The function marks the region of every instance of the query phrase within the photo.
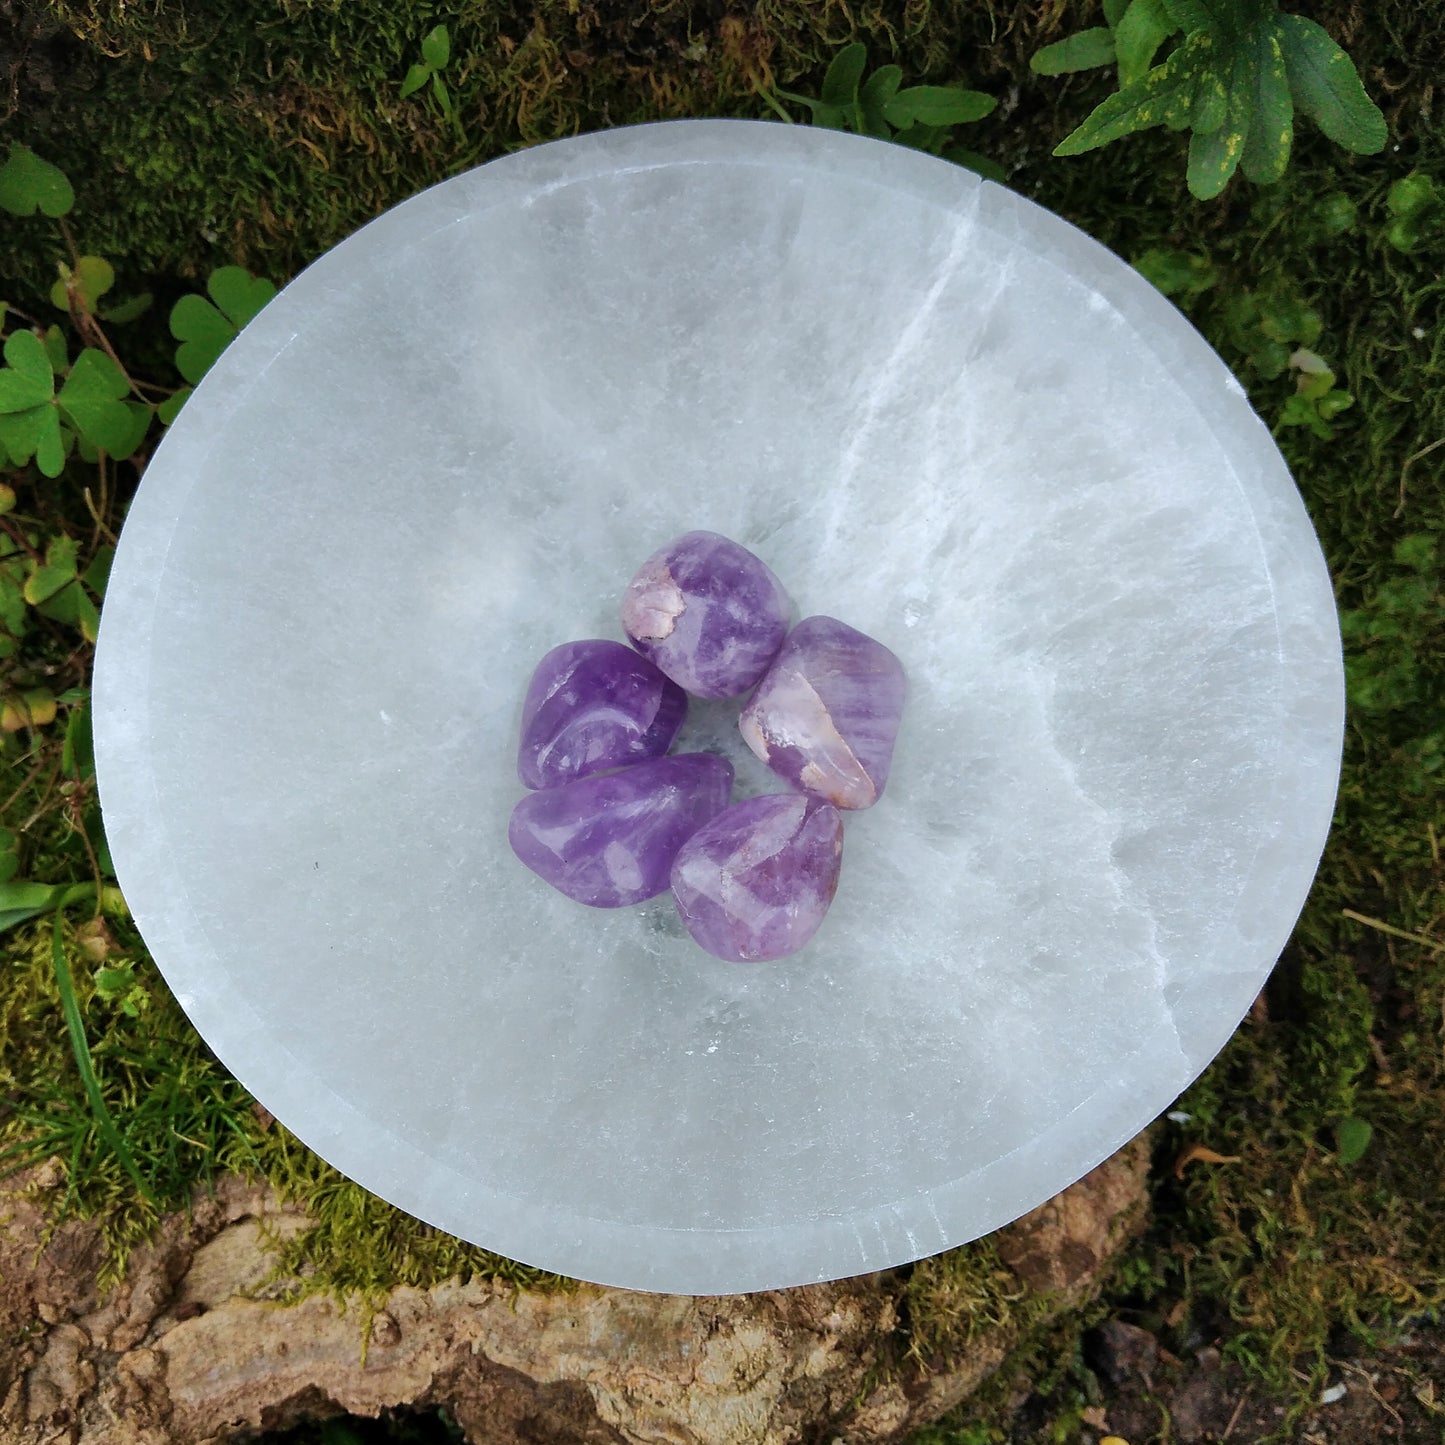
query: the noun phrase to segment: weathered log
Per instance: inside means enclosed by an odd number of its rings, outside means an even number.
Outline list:
[[[693,1445],[774,1445],[818,1441],[863,1445],[895,1440],[953,1408],[997,1368],[1016,1340],[1009,1330],[976,1333],[961,1359],[913,1367],[879,1383],[878,1361],[897,1348],[908,1270],[891,1270],[820,1285],[737,1296],[699,1297],[654,1294],[584,1285],[571,1294],[533,1293],[493,1280],[448,1281],[430,1289],[396,1288],[373,1318],[363,1363],[361,1310],[320,1293],[288,1305],[259,1285],[271,1267],[263,1235],[310,1227],[300,1209],[281,1205],[267,1185],[226,1176],[195,1196],[192,1212],[167,1215],[151,1241],[131,1254],[123,1281],[99,1299],[100,1232],[90,1221],[67,1221],[40,1247],[60,1176],[53,1164],[19,1174],[0,1186],[0,1435],[7,1445],[202,1445],[342,1412],[373,1417],[388,1407],[447,1408],[472,1440],[494,1445],[528,1441]],[[999,1256],[1054,1317],[1090,1297],[1115,1253],[1143,1221],[1147,1148],[1141,1137],[1066,1191],[994,1237]]]

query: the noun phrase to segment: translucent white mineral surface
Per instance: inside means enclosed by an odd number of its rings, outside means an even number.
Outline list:
[[[291,1130],[353,1178],[423,1219],[516,1259],[603,1284],[679,1293],[735,1293],[854,1275],[927,1256],[996,1228],[1070,1184],[1169,1105],[1226,1041],[1276,960],[1307,894],[1330,822],[1342,732],[1342,667],[1330,581],[1296,485],[1227,369],[1172,306],[1102,246],[1012,192],[910,149],[807,126],[707,119],[614,130],[518,152],[421,194],[368,225],[290,283],[203,380],[149,466],[120,544],[101,624],[94,703],[100,791],[119,880],[166,980],[218,1056]],[[650,551],[694,528],[738,539],[785,579],[799,613],[839,615],[898,654],[910,687],[884,805],[848,817],[844,875],[827,926],[802,953],[763,968],[710,960],[686,938],[669,896],[602,916],[530,877],[507,848],[521,702],[536,659],[565,639],[618,636],[619,590]],[[675,749],[727,748],[742,796],[779,787],[740,742],[735,705],[697,705]]]

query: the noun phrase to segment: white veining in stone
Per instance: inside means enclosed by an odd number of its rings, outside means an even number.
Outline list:
[[[1098,244],[1017,196],[927,155],[835,132],[751,122],[694,121],[616,130],[520,152],[424,193],[363,229],[290,284],[207,375],[150,464],[120,543],[102,620],[95,688],[98,783],[119,879],[164,976],[221,1060],[299,1137],[354,1178],[425,1220],[515,1258],[608,1285],[693,1294],[758,1290],[882,1269],[988,1232],[1068,1185],[1165,1109],[1229,1037],[1273,964],[1303,904],[1330,821],[1342,733],[1343,680],[1330,582],[1297,489],[1226,369],[1169,303]],[[656,547],[693,528],[722,532],[759,553],[806,614],[831,614],[887,644],[903,662],[910,689],[885,797],[847,822],[841,885],[825,930],[795,958],[755,967],[721,964],[692,945],[667,896],[607,914],[573,904],[525,871],[506,845],[522,694],[538,658],[567,639],[617,636],[621,589]],[[722,750],[738,771],[736,798],[779,787],[737,734],[737,704],[696,703],[676,748]]]

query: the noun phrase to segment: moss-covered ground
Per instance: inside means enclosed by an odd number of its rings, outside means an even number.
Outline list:
[[[1068,1440],[1079,1427],[1080,1330],[1105,1310],[1146,1325],[1179,1352],[1213,1339],[1256,1380],[1301,1405],[1317,1389],[1331,1350],[1375,1345],[1445,1302],[1445,1232],[1439,1208],[1445,1152],[1445,890],[1440,860],[1445,701],[1438,548],[1445,505],[1445,235],[1406,254],[1387,241],[1386,190],[1413,169],[1445,183],[1436,83],[1445,70],[1445,12],[1416,0],[1325,0],[1310,12],[1347,46],[1391,126],[1382,155],[1353,157],[1302,125],[1286,180],[1265,191],[1236,180],[1217,202],[1188,198],[1181,138],[1158,131],[1067,161],[1048,152],[1112,86],[1107,72],[1045,80],[1026,66],[1035,48],[1098,19],[1093,4],[1048,0],[1016,6],[955,0],[698,0],[472,0],[446,7],[363,0],[227,0],[199,8],[152,0],[33,3],[0,3],[0,139],[23,140],[68,172],[79,198],[69,222],[78,246],[114,261],[118,295],[149,288],[157,305],[115,336],[133,370],[171,382],[168,303],[225,262],[283,281],[365,221],[429,183],[512,149],[596,128],[688,115],[770,116],[760,86],[816,94],[828,57],[853,38],[916,82],[967,83],[1003,101],[967,142],[1006,165],[1010,185],[1066,216],[1131,261],[1159,249],[1193,254],[1196,282],[1175,296],[1237,372],[1265,420],[1279,422],[1295,384],[1263,364],[1260,314],[1305,305],[1320,318],[1314,347],[1356,400],[1325,436],[1281,424],[1276,430],[1330,562],[1346,638],[1350,709],[1335,825],[1302,920],[1258,1004],[1231,1042],[1160,1127],[1151,1226],[1094,1310],[1038,1334],[986,1240],[915,1266],[893,1369],[948,1359],[983,1321],[1007,1321],[1020,1339],[1013,1367],[1058,1407],[1048,1438]],[[461,1243],[403,1215],[337,1176],[251,1101],[189,1026],[122,910],[96,920],[77,907],[65,919],[65,943],[103,1096],[154,1197],[144,1200],[96,1127],[66,1036],[44,917],[5,933],[0,991],[0,1148],[11,1162],[58,1155],[68,1176],[67,1207],[102,1223],[110,1281],[161,1210],[183,1206],[193,1186],[227,1169],[261,1173],[314,1211],[317,1228],[285,1246],[281,1269],[302,1271],[306,1288],[370,1294],[470,1271],[549,1289],[569,1283]],[[3,667],[6,690],[43,679],[62,700],[54,721],[3,734],[0,825],[16,834],[22,877],[51,883],[90,878],[97,867],[89,781],[66,776],[61,743],[88,676],[89,650],[73,629],[41,617]],[[28,547],[68,533],[88,557],[119,524],[137,469],[122,463],[100,494],[95,471],[76,461],[58,481],[12,472],[17,507],[0,522]],[[0,219],[0,299],[50,321],[46,295],[64,244],[49,222]],[[398,85],[428,28],[447,21],[456,125],[425,92],[403,101]],[[1000,1439],[989,1415],[1006,1394],[1004,1382],[941,1432],[950,1441]],[[1235,1162],[1178,1161],[1196,1143]],[[1364,1123],[1371,1133],[1360,1159],[1344,1162]]]

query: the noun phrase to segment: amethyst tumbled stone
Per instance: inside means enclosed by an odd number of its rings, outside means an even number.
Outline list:
[[[809,942],[821,924],[838,886],[843,839],[842,817],[833,806],[818,799],[789,793],[750,798],[729,808],[694,833],[678,853],[672,869],[672,888],[679,912],[693,939],[709,953],[730,962],[770,961],[792,954]]]
[[[783,643],[791,610],[790,598],[776,576],[758,557],[730,539],[708,531],[693,531],[680,536],[646,560],[627,587],[622,604],[622,625],[633,645],[687,692],[710,700],[740,696],[757,683]]]
[[[789,636],[739,719],[740,729],[751,750],[794,788],[817,795],[841,808],[856,810],[872,807],[884,791],[905,697],[905,679],[899,659],[884,645],[832,617],[814,616],[802,620]]]
[[[567,643],[548,651],[534,671],[524,703],[517,773],[524,786],[534,789],[549,788],[607,770],[665,755],[687,714],[687,695],[653,664],[619,642],[597,639]]]
[[[521,862],[562,893],[580,903],[599,908],[623,907],[651,898],[668,888],[673,861],[688,837],[727,806],[733,779],[732,765],[712,754],[686,754],[650,760],[613,773],[597,775],[526,795],[514,808],[508,830],[510,845]]]

